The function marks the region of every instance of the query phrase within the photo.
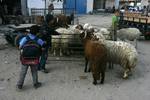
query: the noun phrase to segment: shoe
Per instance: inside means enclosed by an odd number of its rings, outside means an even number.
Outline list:
[[[41,87],[42,83],[38,82],[35,84],[34,85],[35,90],[36,89],[40,87]]]
[[[44,73],[48,73],[50,72],[46,69],[40,70]]]
[[[23,86],[21,85],[17,85],[16,88],[20,90],[21,90]]]

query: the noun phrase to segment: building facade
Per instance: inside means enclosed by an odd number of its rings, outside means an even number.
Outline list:
[[[48,8],[48,5],[51,3],[53,3],[55,8],[68,9],[75,9],[75,10],[77,14],[85,14],[91,12],[95,11],[93,10],[103,9],[112,8],[113,6],[117,6],[116,7],[124,4],[133,2],[134,3],[141,2],[141,5],[148,5],[148,0],[1,0],[4,6],[6,14],[17,14],[21,13],[23,15],[28,15],[29,12],[31,8],[46,8],[44,7]]]

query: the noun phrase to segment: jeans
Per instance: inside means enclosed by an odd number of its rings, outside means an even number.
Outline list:
[[[39,66],[35,65],[30,66],[26,65],[22,65],[21,68],[21,70],[18,82],[17,81],[17,85],[23,85],[24,83],[25,77],[29,66],[31,69],[32,77],[33,81],[33,85],[34,84],[38,83],[38,76],[37,67]]]

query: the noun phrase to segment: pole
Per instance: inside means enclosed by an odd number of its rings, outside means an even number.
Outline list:
[[[76,11],[76,0],[75,1],[75,13]]]
[[[65,11],[65,5],[66,1],[64,0],[63,1],[63,12],[62,12],[64,15]]]
[[[27,0],[21,0],[21,9],[22,15],[26,16],[27,14]]]
[[[45,1],[45,7],[44,12],[44,16],[46,16],[46,0]]]
[[[115,0],[115,10],[118,9],[119,9],[119,0]]]

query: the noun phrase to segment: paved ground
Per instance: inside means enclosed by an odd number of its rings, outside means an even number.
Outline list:
[[[15,87],[19,74],[20,67],[19,56],[19,52],[16,48],[6,44],[6,42],[1,34],[0,39],[0,76],[0,100],[149,100],[150,96],[150,65],[149,61],[150,57],[150,41],[142,40],[138,41],[138,45],[139,59],[138,64],[135,69],[132,76],[129,77],[129,79],[125,80],[121,78],[122,73],[123,69],[119,66],[115,66],[113,70],[107,69],[106,74],[105,81],[105,85],[100,85],[94,86],[92,83],[92,77],[91,73],[83,73],[84,67],[84,62],[83,58],[76,58],[76,61],[51,61],[49,57],[48,63],[46,67],[49,69],[50,73],[46,74],[39,72],[39,79],[43,84],[41,88],[35,89],[32,86],[32,80],[30,71],[29,70],[25,80],[24,88],[22,91],[18,92]],[[88,15],[79,17],[79,22],[84,23],[88,22],[96,26],[105,27],[109,27],[111,22],[111,16],[101,15]],[[60,58],[54,58],[58,60]]]

